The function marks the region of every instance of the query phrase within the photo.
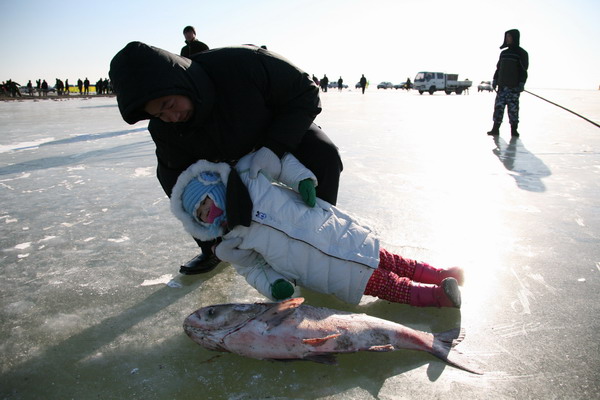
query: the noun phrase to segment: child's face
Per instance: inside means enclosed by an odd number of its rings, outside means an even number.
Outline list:
[[[187,96],[179,95],[168,95],[148,101],[143,110],[153,117],[161,119],[164,122],[170,123],[177,122],[185,122],[191,119],[194,109],[193,103],[191,101]]]
[[[197,218],[203,222],[208,223],[209,223],[208,217],[211,207],[214,203],[212,199],[211,198],[207,196],[201,203],[198,208],[196,212],[196,214]]]

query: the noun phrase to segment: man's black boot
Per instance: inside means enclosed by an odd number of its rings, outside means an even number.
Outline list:
[[[518,123],[513,123],[515,124],[511,124],[511,136],[514,137],[518,137],[520,136],[518,130]]]
[[[500,134],[499,129],[501,124],[499,123],[494,123],[492,130],[487,132],[487,135],[496,136],[497,136]]]
[[[204,253],[200,253],[200,254],[181,266],[179,271],[181,274],[190,275],[205,273],[212,271],[221,261],[212,253],[208,256]]]

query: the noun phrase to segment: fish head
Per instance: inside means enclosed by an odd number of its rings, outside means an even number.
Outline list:
[[[185,320],[183,326],[186,333],[191,339],[205,347],[213,350],[222,351],[228,351],[222,347],[223,338],[232,332],[238,329],[265,311],[269,307],[265,304],[259,303],[253,304],[229,304],[213,305],[201,308],[188,316]]]

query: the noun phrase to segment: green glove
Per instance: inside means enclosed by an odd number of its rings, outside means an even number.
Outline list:
[[[277,300],[281,300],[286,299],[292,296],[294,292],[294,289],[291,283],[290,283],[284,279],[277,279],[271,286],[271,293],[273,298]]]
[[[314,183],[312,179],[308,178],[301,181],[298,186],[298,190],[301,196],[303,201],[310,207],[314,207],[316,203],[316,192]]]

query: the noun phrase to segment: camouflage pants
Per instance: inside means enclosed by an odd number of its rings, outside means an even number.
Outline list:
[[[519,103],[520,91],[516,88],[504,87],[498,90],[495,101],[493,117],[493,122],[500,124],[503,120],[504,108],[507,107],[510,125],[518,124],[519,120]]]

